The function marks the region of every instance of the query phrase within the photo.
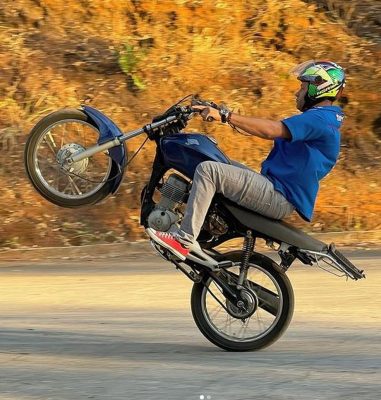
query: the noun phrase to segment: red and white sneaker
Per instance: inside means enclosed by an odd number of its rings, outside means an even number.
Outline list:
[[[184,247],[184,245],[178,241],[175,235],[169,232],[165,232],[157,231],[151,228],[147,228],[146,231],[151,238],[153,240],[170,251],[175,255],[182,260],[185,260],[188,255],[190,251],[189,248]]]

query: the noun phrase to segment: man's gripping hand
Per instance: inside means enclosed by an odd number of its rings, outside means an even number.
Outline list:
[[[200,114],[204,121],[213,122],[211,121],[218,120],[216,121],[220,120],[220,115],[218,110],[212,107],[204,106],[192,106],[193,109],[200,113]]]
[[[218,121],[221,119],[220,116],[219,109],[218,105],[213,102],[204,101],[197,98],[193,98],[191,103],[192,109],[199,113],[205,122],[206,121],[211,122],[215,120]]]

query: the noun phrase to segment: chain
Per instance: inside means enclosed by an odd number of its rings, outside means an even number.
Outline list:
[[[204,283],[204,285],[207,290],[211,295],[224,309],[224,310],[230,314],[229,310],[227,308],[222,302],[220,299],[218,299],[216,295],[210,290],[208,286]],[[219,289],[222,294],[224,293]]]

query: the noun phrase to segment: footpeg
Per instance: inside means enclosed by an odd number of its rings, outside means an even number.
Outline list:
[[[230,268],[234,266],[234,263],[233,262],[229,260],[227,260],[219,262],[217,266],[219,267],[217,268],[221,268],[225,269]]]

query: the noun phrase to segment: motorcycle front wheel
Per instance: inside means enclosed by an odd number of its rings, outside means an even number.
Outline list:
[[[118,172],[118,167],[109,156],[108,152],[101,152],[83,160],[74,163],[69,166],[65,165],[65,159],[77,152],[97,144],[99,133],[98,129],[84,112],[74,109],[63,109],[50,114],[38,122],[31,132],[26,143],[24,155],[25,167],[29,178],[35,189],[47,200],[59,206],[73,208],[97,203],[109,195],[113,186],[113,178]]]
[[[291,320],[293,314],[294,302],[293,290],[290,282],[286,275],[278,270],[271,259],[255,253],[250,260],[248,275],[244,286],[251,293],[255,303],[251,315],[242,317],[238,309],[225,298],[220,287],[210,278],[203,282],[194,284],[191,297],[191,307],[194,320],[200,331],[209,341],[223,349],[230,351],[246,351],[259,350],[272,344],[285,332]],[[238,267],[233,267],[224,274],[232,280],[238,277],[239,272]],[[234,257],[236,261],[240,257]]]

